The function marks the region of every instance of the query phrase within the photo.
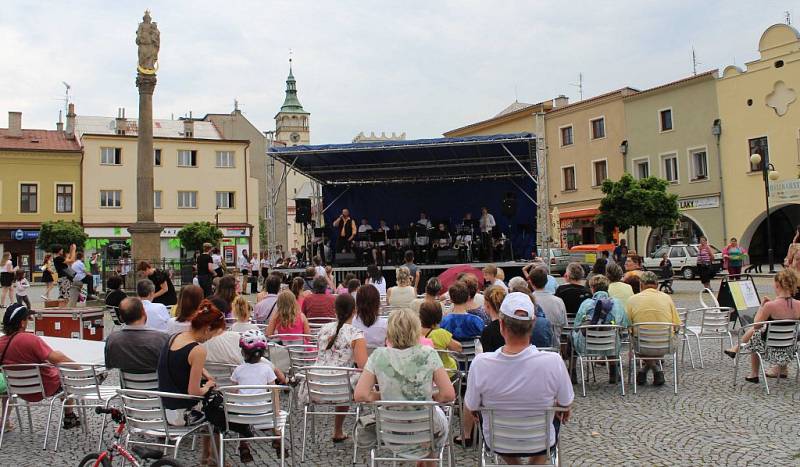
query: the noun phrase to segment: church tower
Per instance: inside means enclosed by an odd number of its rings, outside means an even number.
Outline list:
[[[289,63],[290,68],[286,83],[285,99],[280,111],[275,115],[276,127],[275,140],[290,146],[306,144],[310,144],[310,127],[309,125],[310,113],[304,110],[297,96],[296,80],[293,75],[291,57]]]

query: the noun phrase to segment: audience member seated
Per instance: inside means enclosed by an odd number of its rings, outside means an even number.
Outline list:
[[[168,272],[154,268],[148,261],[141,261],[137,266],[137,271],[145,276],[154,283],[155,291],[154,297],[152,301],[155,303],[160,303],[166,306],[174,306],[177,302],[177,295],[175,289]]]
[[[498,271],[498,267],[494,264],[488,264],[483,268],[482,272],[484,277],[484,281],[487,287],[494,286],[498,286],[508,291],[508,287],[506,285],[502,280],[497,277]]]
[[[233,315],[235,322],[231,325],[230,330],[241,333],[250,330],[259,330],[258,326],[251,321],[252,315],[252,307],[244,296],[239,295],[233,302]]]
[[[591,293],[587,287],[583,284],[584,270],[580,263],[572,262],[567,265],[564,277],[566,283],[557,288],[555,295],[563,300],[568,317],[574,317],[583,301],[591,297]]]
[[[534,326],[532,332],[532,339],[531,344],[541,348],[552,347],[554,341],[553,332],[553,328],[550,322],[547,318],[542,309],[537,303],[530,289],[524,283],[509,289],[511,293],[516,292],[528,296],[534,307],[534,313],[537,319],[534,322]],[[498,327],[498,334],[495,336],[498,341],[503,338],[499,333]]]
[[[621,267],[615,263],[611,263],[606,269],[606,276],[609,280],[608,293],[611,298],[614,298],[619,300],[624,309],[627,303],[628,299],[634,295],[633,288],[629,284],[622,282],[623,272]]]
[[[207,352],[201,344],[217,336],[225,330],[225,316],[210,300],[203,300],[198,311],[192,319],[190,330],[173,335],[163,347],[158,363],[158,372],[159,391],[196,396],[203,396],[216,384],[213,378],[204,375]],[[184,399],[162,398],[167,422],[175,426],[188,426],[198,422],[204,418],[201,410],[202,402]],[[207,465],[212,464],[210,444],[208,437],[202,437],[202,464]],[[206,376],[206,382],[201,385],[201,379]]]
[[[437,277],[432,277],[426,282],[424,298],[415,298],[412,302],[410,307],[413,311],[418,312],[422,303],[439,303],[438,297],[441,291],[442,287],[441,283]]]
[[[525,280],[529,282],[529,287],[534,287],[530,282],[530,272],[536,268],[541,267],[548,271],[546,286],[544,288],[548,293],[555,294],[558,286],[556,278],[549,274],[549,269],[547,263],[535,255],[535,251],[533,254],[534,258],[532,262],[522,268],[522,273]]]
[[[166,331],[168,335],[190,330],[191,325],[191,320],[203,299],[204,292],[201,287],[194,285],[187,285],[181,288],[179,296],[179,300],[175,310],[175,317],[171,318],[168,322]]]
[[[116,368],[126,372],[143,374],[156,372],[160,353],[169,339],[169,334],[147,327],[147,316],[141,299],[131,297],[123,300],[119,307],[119,319],[126,325],[119,330],[114,332],[107,337],[105,345],[105,367],[110,368]],[[195,287],[200,290],[201,299],[203,293],[201,288]]]
[[[484,306],[491,320],[490,324],[482,331],[480,338],[481,345],[484,352],[492,352],[500,348],[504,343],[502,336],[499,331],[499,310],[501,305],[507,294],[505,289],[498,287],[489,287],[484,292],[485,301]]]
[[[278,293],[280,292],[281,280],[277,275],[270,274],[265,281],[265,292],[267,293],[260,297],[254,308],[254,317],[257,322],[263,324],[268,323],[275,309]]]
[[[485,327],[490,321],[483,307],[484,302],[482,294],[478,293],[480,289],[477,277],[473,274],[465,274],[459,281],[463,283],[467,288],[469,296],[467,304],[467,313],[479,317],[483,322]],[[482,297],[480,301],[476,299],[478,296]]]
[[[635,270],[637,271],[630,271],[625,273],[623,277],[622,282],[630,286],[632,291],[634,295],[639,294],[642,289],[640,275],[641,271]]]
[[[339,285],[336,290],[336,295],[347,293],[349,293],[348,286],[349,282],[354,279],[357,279],[357,276],[352,272],[346,274],[343,280]]]
[[[301,313],[294,295],[290,290],[284,290],[278,294],[275,311],[270,318],[267,329],[267,335],[284,334],[310,334],[310,329],[308,321],[305,315]]]
[[[387,294],[386,285],[386,281],[382,274],[381,269],[375,264],[370,264],[367,269],[367,277],[365,283],[374,286],[379,292],[379,296],[384,296]]]
[[[505,344],[498,350],[477,355],[470,368],[465,399],[465,418],[475,419],[477,410],[484,408],[503,410],[498,415],[535,417],[554,405],[567,408],[566,412],[561,413],[554,419],[549,442],[551,446],[555,446],[561,422],[566,424],[570,415],[569,408],[573,401],[574,393],[565,365],[558,354],[540,351],[529,345],[535,318],[533,305],[523,293],[510,293],[501,307],[500,328]],[[498,454],[509,464],[521,464],[521,458],[529,458],[529,464],[543,464],[550,461],[546,457],[546,451],[523,453],[504,454],[501,449]],[[488,416],[483,416],[483,437],[488,446],[491,439],[491,430]]]
[[[152,298],[155,290],[155,285],[148,279],[142,279],[137,284],[137,295],[142,302],[148,318],[146,323],[150,328],[162,331],[167,332],[170,315],[166,307],[162,304],[152,302]]]
[[[336,314],[334,310],[334,303],[335,297],[327,292],[328,283],[325,277],[316,277],[313,281],[313,285],[312,294],[305,297],[302,306],[302,312],[309,318],[335,318]]]
[[[425,302],[420,307],[418,312],[421,324],[421,332],[423,336],[431,341],[435,350],[446,350],[459,352],[463,349],[461,343],[454,339],[449,331],[443,329],[439,326],[443,318],[442,308],[440,303],[436,302]],[[457,368],[455,360],[445,353],[440,353],[442,363],[446,369],[454,370]]]
[[[680,320],[674,303],[670,296],[657,290],[658,279],[654,272],[643,271],[640,276],[642,291],[629,299],[626,306],[626,312],[631,325],[647,322],[660,322],[680,325]],[[658,386],[663,385],[665,381],[663,372],[658,368],[656,360],[645,360],[644,368],[638,371],[636,376],[638,385],[646,385],[648,371],[653,371],[653,385]],[[649,354],[645,356],[661,356],[664,354]],[[631,339],[637,339],[634,334]]]
[[[51,349],[43,339],[35,334],[27,332],[28,321],[33,318],[33,313],[24,305],[15,302],[7,307],[3,316],[3,334],[0,338],[0,346],[3,365],[23,364],[49,364],[53,365],[74,361],[61,352]],[[54,366],[42,367],[40,371],[45,395],[49,397],[61,392],[61,385],[58,371]],[[68,401],[63,420],[63,429],[69,429],[80,426],[80,421],[71,408],[72,402]],[[38,402],[42,400],[42,396],[40,392],[29,394],[20,394],[21,398],[28,402]],[[3,406],[8,409],[3,401]]]
[[[355,399],[360,402],[369,402],[381,400],[396,401],[433,401],[445,403],[453,401],[456,395],[448,374],[435,350],[419,344],[421,324],[417,314],[407,308],[394,311],[389,318],[387,336],[390,346],[378,348],[370,355],[355,391]],[[439,407],[434,407],[433,423],[435,445],[430,448],[434,450],[441,448],[447,438],[448,429],[446,416]],[[376,384],[380,387],[380,393],[374,390]],[[433,393],[434,384],[438,391]]]
[[[357,292],[358,288],[362,285],[360,280],[357,278],[353,278],[355,279],[351,279],[347,282],[347,286],[346,293],[349,293],[355,299]]]
[[[109,278],[106,283],[107,293],[105,300],[105,305],[118,308],[120,304],[127,296],[123,289],[123,281],[121,277],[117,275],[114,275]]]
[[[573,326],[573,345],[578,353],[585,353],[585,335],[576,328],[580,326],[591,325],[617,325],[627,328],[629,325],[626,313],[620,301],[614,298],[610,298],[607,291],[609,284],[608,280],[604,275],[596,274],[589,281],[589,285],[593,294],[592,298],[585,300],[581,305],[575,318]],[[609,363],[609,384],[617,384],[619,373],[616,363]],[[613,355],[619,354],[621,348],[616,348]],[[612,355],[609,351],[606,355]]]
[[[324,366],[364,368],[367,358],[367,345],[363,333],[352,325],[355,314],[355,300],[349,295],[338,295],[335,300],[335,310],[337,317],[337,322],[325,324],[321,329],[318,336],[319,342],[319,349],[317,365]],[[344,415],[336,415],[334,423],[333,443],[340,443],[348,438],[343,431]],[[348,407],[337,407],[336,411],[346,412]]]
[[[231,275],[227,275],[214,281],[217,283],[214,294],[209,298],[216,308],[223,312],[226,318],[230,318],[231,316],[232,304],[237,295],[237,281],[235,277]]]
[[[359,287],[356,297],[356,315],[352,322],[353,327],[361,331],[364,335],[368,349],[372,349],[385,346],[387,327],[387,319],[379,316],[380,310],[380,297],[377,289],[369,285]]]
[[[771,300],[767,297],[762,297],[762,305],[755,314],[754,323],[776,320],[800,320],[800,302],[792,297],[798,288],[798,277],[792,269],[785,269],[775,274],[774,283],[776,298]],[[740,342],[749,343],[751,352],[751,375],[745,378],[747,382],[758,383],[760,366],[756,353],[760,354],[763,359],[775,367],[765,373],[768,378],[786,378],[788,374],[788,365],[794,362],[794,356],[797,349],[792,347],[778,348],[770,348],[768,353],[765,345],[766,335],[766,327],[757,324],[744,333]],[[724,352],[734,359],[739,346],[735,346]]]
[[[465,284],[461,282],[455,282],[448,290],[451,302],[453,303],[453,310],[442,319],[441,327],[451,333],[455,339],[461,342],[469,341],[481,335],[484,328],[483,320],[480,317],[467,313],[467,305],[469,298],[469,292]]]
[[[396,276],[397,286],[392,287],[387,290],[387,304],[394,307],[406,308],[410,306],[412,301],[417,297],[416,291],[411,284],[411,278],[409,268],[402,266],[396,269]]]
[[[531,272],[529,282],[533,285],[535,304],[540,307],[553,327],[553,338],[552,347],[560,347],[560,337],[564,328],[567,324],[566,307],[563,300],[552,293],[545,290],[549,275],[544,267],[537,267]]]

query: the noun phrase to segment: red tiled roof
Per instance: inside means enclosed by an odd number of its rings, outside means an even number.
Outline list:
[[[624,87],[619,89],[571,103],[567,105],[553,108],[548,114],[559,113],[567,109],[571,109],[600,100],[617,95],[624,97],[627,95],[634,95],[640,92],[639,90],[629,87]]]
[[[625,97],[629,98],[636,97],[640,96],[644,94],[653,92],[669,87],[675,86],[696,80],[702,80],[707,79],[711,76],[716,77],[718,69],[714,69],[698,74],[687,77],[674,81],[662,84],[639,92]]]
[[[0,129],[0,150],[28,150],[51,151],[71,151],[80,152],[81,148],[77,138],[72,140],[68,139],[63,131],[51,130],[22,130],[22,137],[10,137],[8,129]]]

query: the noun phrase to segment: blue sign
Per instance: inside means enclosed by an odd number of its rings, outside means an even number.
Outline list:
[[[12,231],[11,236],[13,240],[21,241],[26,240],[34,240],[38,238],[39,234],[39,230],[26,230],[19,229]]]

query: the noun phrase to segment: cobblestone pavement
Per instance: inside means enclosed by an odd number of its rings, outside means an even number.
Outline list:
[[[704,344],[705,368],[692,369],[687,358],[684,364],[679,364],[679,395],[672,395],[670,364],[667,368],[667,384],[659,389],[647,384],[635,396],[630,385],[624,397],[620,395],[618,386],[609,385],[603,370],[598,368],[597,381],[587,384],[587,398],[576,395],[572,420],[561,431],[561,460],[564,465],[800,465],[800,419],[796,416],[800,398],[800,386],[794,380],[795,368],[790,369],[790,378],[777,385],[771,380],[772,395],[765,395],[762,386],[739,381],[736,387],[732,387],[732,360],[720,357],[719,345],[714,342]],[[99,423],[96,416],[88,435],[76,429],[63,433],[59,452],[41,450],[45,410],[34,409],[35,434],[21,433],[19,421],[14,418],[15,429],[6,435],[0,454],[0,466],[76,465],[85,453],[95,450]],[[318,419],[316,435],[309,439],[305,466],[336,466],[349,464],[353,446],[349,441],[335,447],[330,440],[330,419]],[[676,281],[674,298],[678,306],[693,308],[699,305],[697,295],[699,283]],[[253,445],[257,465],[277,465],[274,449],[262,443]],[[455,447],[456,465],[477,465],[477,450]],[[294,416],[297,465],[301,465],[299,458],[301,418]],[[757,279],[759,292],[773,296],[770,278]],[[228,462],[237,466],[238,458],[234,443],[226,450]],[[199,465],[198,455],[187,450],[181,457],[190,465]],[[739,375],[747,374],[746,364],[742,362]],[[360,462],[366,462],[368,452],[360,453]]]

